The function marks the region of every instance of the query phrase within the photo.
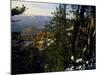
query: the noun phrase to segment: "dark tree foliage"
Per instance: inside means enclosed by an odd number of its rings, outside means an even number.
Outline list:
[[[95,60],[95,36],[96,38],[95,33],[95,7],[91,6],[78,6],[76,11],[77,15],[76,13],[76,19],[74,27],[73,35],[72,46],[72,54],[74,57],[74,61],[75,61],[79,58],[83,58],[84,62],[87,61]]]
[[[39,49],[35,47],[31,44],[27,46],[27,45],[24,44],[24,42],[25,40],[20,39],[23,37],[19,36],[22,34],[15,32],[17,33],[13,32],[13,33],[12,36],[13,34],[12,39],[12,52],[11,50],[12,54],[12,61],[11,59],[12,63],[11,70],[12,70],[12,74],[17,74],[32,73],[36,73],[43,72],[42,66],[41,63],[41,59],[40,61],[41,57],[39,51]]]
[[[11,9],[11,16],[22,14],[26,9],[26,8],[23,4],[22,7],[17,7],[19,6],[16,7]]]

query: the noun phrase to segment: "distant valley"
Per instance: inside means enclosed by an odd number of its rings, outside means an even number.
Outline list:
[[[28,27],[34,27],[38,29],[38,30],[42,30],[40,29],[44,28],[45,24],[49,22],[51,19],[52,21],[52,16],[27,16],[20,15],[16,16],[13,16],[12,19],[11,26],[12,24],[11,29],[11,31],[14,32],[19,32],[24,31],[22,30]]]

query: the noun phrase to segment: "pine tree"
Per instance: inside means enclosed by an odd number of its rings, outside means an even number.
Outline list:
[[[60,4],[58,8],[56,8],[56,12],[53,13],[53,15],[54,15],[50,25],[48,27],[50,28],[47,28],[51,30],[50,31],[54,33],[55,42],[49,47],[48,48],[48,53],[47,54],[49,63],[48,64],[47,70],[50,71],[64,71],[65,67],[65,62],[64,64],[65,60],[63,59],[65,59],[65,55],[66,45],[66,40],[65,42],[66,38],[66,5],[64,4]]]
[[[11,9],[11,16],[18,15],[22,14],[26,9],[26,8],[23,4],[22,7],[18,7],[18,6],[14,8]]]
[[[76,12],[76,19],[73,32],[72,48],[71,51],[72,49],[72,54],[74,57],[74,64],[76,60],[82,57],[84,61],[90,61],[91,57],[92,59],[94,55],[95,58],[95,35],[93,36],[94,31],[95,33],[95,7],[87,6],[79,6],[75,9],[77,9]]]

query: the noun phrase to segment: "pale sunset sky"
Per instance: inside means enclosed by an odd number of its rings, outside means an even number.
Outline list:
[[[16,6],[20,7],[24,4],[27,8],[25,12],[24,11],[23,15],[30,16],[35,15],[48,16],[52,16],[52,14],[51,13],[55,11],[56,7],[58,7],[59,4],[55,4],[51,3],[53,4],[49,3],[43,3],[37,2],[39,3],[34,2],[20,1],[12,1],[12,8],[16,7]]]

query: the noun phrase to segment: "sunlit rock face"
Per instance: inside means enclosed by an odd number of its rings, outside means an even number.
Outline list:
[[[42,31],[38,33],[37,33],[36,37],[34,41],[35,45],[35,47],[39,48],[39,50],[42,50],[49,46],[50,46],[50,43],[51,45],[54,41],[53,42],[54,36],[54,34],[50,32],[46,32]]]
[[[28,41],[29,43],[29,41],[32,42],[32,41],[35,37],[35,36],[39,31],[39,29],[37,27],[34,26],[30,27],[24,28],[22,32],[21,33],[21,37],[24,41]]]

